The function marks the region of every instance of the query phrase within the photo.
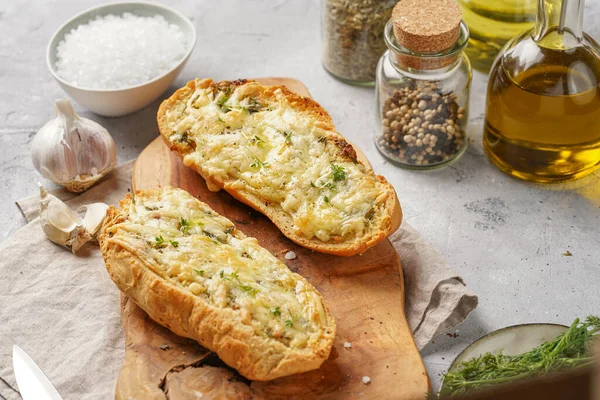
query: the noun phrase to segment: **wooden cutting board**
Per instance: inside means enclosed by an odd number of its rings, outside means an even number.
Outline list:
[[[150,320],[146,313],[122,295],[122,318],[126,339],[126,356],[117,384],[116,395],[117,399],[194,399],[201,398],[244,399],[350,399],[354,398],[383,399],[424,399],[429,389],[429,379],[404,316],[404,282],[399,258],[388,239],[358,257],[339,257],[313,252],[291,242],[265,217],[234,199],[224,191],[210,192],[200,176],[185,166],[175,154],[171,154],[161,138],[157,138],[140,155],[134,167],[133,186],[134,190],[155,188],[168,185],[186,190],[232,221],[247,235],[256,237],[262,245],[283,261],[289,268],[307,278],[322,294],[337,324],[337,334],[330,357],[318,370],[265,382],[250,382],[225,365],[212,353],[191,340],[179,337]],[[265,78],[258,81],[270,85],[283,85],[303,96],[310,96],[306,87],[299,81],[286,78]],[[296,253],[297,259],[286,260],[284,256],[290,249]],[[365,375],[371,379],[369,384],[362,383]],[[352,348],[345,348],[344,343],[350,343]]]

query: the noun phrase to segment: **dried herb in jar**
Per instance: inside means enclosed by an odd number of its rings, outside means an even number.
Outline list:
[[[466,137],[464,129],[466,117],[464,108],[459,106],[456,94],[452,93],[444,93],[435,83],[425,82],[417,86],[394,89],[383,105],[382,114],[383,134],[376,139],[379,147],[389,157],[402,163],[422,166],[440,164],[452,159],[455,155],[463,150]]]
[[[323,53],[322,57],[325,68],[334,75],[342,79],[357,82],[373,82],[375,78],[376,67],[380,57],[387,49],[383,36],[385,25],[391,16],[391,11],[397,0],[323,0]]]

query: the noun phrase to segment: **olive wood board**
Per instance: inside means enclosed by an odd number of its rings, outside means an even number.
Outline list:
[[[357,398],[380,399],[424,399],[429,389],[429,378],[404,316],[404,283],[399,257],[388,239],[359,256],[339,257],[310,251],[288,240],[266,217],[239,202],[224,191],[210,192],[201,177],[183,164],[176,154],[171,152],[160,137],[143,150],[135,164],[132,185],[134,190],[171,186],[186,190],[235,223],[246,235],[256,237],[262,245],[283,261],[291,270],[304,276],[319,290],[337,323],[337,333],[330,356],[319,369],[266,382],[249,381],[221,362],[216,355],[190,339],[178,337],[153,321],[127,297],[122,296],[121,311],[126,341],[126,356],[117,382],[116,395],[117,399],[277,399],[348,399]],[[303,96],[310,96],[306,87],[299,81],[288,78],[256,79],[267,85],[283,85]],[[298,256],[291,261],[283,257],[289,250]],[[366,375],[372,380],[367,385],[362,380]],[[351,342],[351,349],[343,346]],[[364,156],[357,151],[366,164]]]

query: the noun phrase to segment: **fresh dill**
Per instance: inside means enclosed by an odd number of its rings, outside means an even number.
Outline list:
[[[250,144],[251,143],[255,145],[259,148],[264,148],[265,143],[263,139],[256,135],[250,140]]]
[[[332,179],[336,182],[342,181],[346,179],[346,174],[344,168],[341,166],[333,164],[331,164],[332,173],[331,174]]]
[[[227,113],[231,110],[231,109],[232,108],[225,103],[229,100],[229,96],[225,95],[224,95],[217,101],[217,105],[218,105],[222,112]]]
[[[249,166],[252,168],[258,168],[269,167],[270,164],[267,162],[263,162],[258,159],[255,159],[253,163]]]
[[[293,321],[288,319],[288,320],[285,321],[285,325],[288,327],[293,327]]]
[[[321,188],[326,188],[331,190],[335,190],[336,186],[335,182],[339,182],[346,179],[346,173],[344,167],[338,165],[330,164],[331,172],[328,176],[329,179],[323,183],[319,183],[319,180],[326,179],[322,177],[317,180],[316,184],[311,181],[310,183],[312,187]]]
[[[202,276],[204,276],[205,271],[203,270],[194,269],[194,272],[199,275]]]
[[[249,285],[241,284],[240,282],[239,287],[240,289],[250,295],[255,295],[258,291],[257,289]]]
[[[259,101],[254,98],[249,98],[248,105],[248,106],[244,108],[248,113],[252,114],[261,111],[264,107]]]
[[[161,248],[166,246],[166,244],[164,238],[161,236],[157,236],[159,237],[155,237],[155,247],[157,248]]]
[[[280,307],[275,307],[270,309],[271,314],[273,314],[273,316],[280,316],[281,314]]]
[[[191,228],[191,224],[187,219],[181,218],[180,219],[180,230],[183,234],[187,234],[190,228]]]
[[[588,316],[583,323],[578,318],[573,322],[567,331],[554,339],[539,346],[528,352],[518,355],[510,355],[486,353],[482,356],[460,364],[456,372],[448,372],[444,378],[444,382],[440,395],[459,395],[480,388],[501,383],[542,375],[549,372],[593,363],[593,356],[589,353],[593,340],[593,336],[600,331],[600,318],[595,316]]]

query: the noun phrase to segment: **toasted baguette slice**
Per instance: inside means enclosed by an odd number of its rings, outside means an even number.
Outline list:
[[[99,238],[108,273],[118,287],[157,322],[179,335],[197,340],[201,345],[215,352],[226,363],[250,380],[269,380],[318,368],[330,353],[336,326],[319,293],[307,280],[291,271],[253,238],[247,237],[228,220],[183,190],[166,188],[153,191],[139,191],[120,202],[120,209],[110,207]]]
[[[215,82],[209,79],[191,81],[161,104],[158,114],[158,123],[161,134],[171,149],[181,156],[185,165],[197,171],[206,181],[210,190],[224,189],[234,197],[266,215],[288,238],[302,246],[316,251],[344,256],[360,254],[394,232],[400,225],[402,214],[394,189],[383,177],[375,175],[357,159],[355,150],[335,129],[330,117],[320,105],[311,99],[298,96],[282,86],[264,86],[256,82],[243,80]]]

